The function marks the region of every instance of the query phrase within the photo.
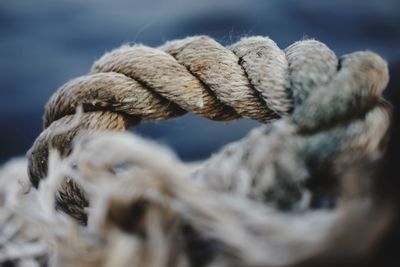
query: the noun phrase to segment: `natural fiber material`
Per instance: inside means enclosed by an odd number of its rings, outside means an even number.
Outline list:
[[[268,156],[264,150],[255,149],[249,154],[250,144],[266,145],[270,149],[268,142],[275,143],[275,149],[280,146],[276,139],[268,139],[265,130],[256,130],[249,137],[225,151],[220,157],[230,153],[239,155],[241,167],[235,167],[236,161],[228,157],[222,162],[221,170],[227,170],[228,161],[238,172],[233,174],[228,169],[225,179],[231,180],[231,189],[215,186],[220,179],[222,171],[216,172],[216,181],[205,175],[213,171],[212,160],[197,171],[196,179],[189,179],[191,170],[177,160],[171,152],[160,146],[127,134],[97,134],[78,138],[71,155],[62,160],[54,150],[50,155],[48,176],[41,182],[38,193],[32,190],[26,195],[31,198],[30,207],[17,217],[32,228],[42,240],[48,240],[42,259],[51,259],[54,266],[286,266],[317,266],[314,261],[319,262],[327,256],[328,267],[331,258],[344,257],[367,254],[390,217],[385,209],[376,209],[367,184],[370,177],[365,175],[355,183],[368,189],[361,193],[352,191],[351,176],[342,176],[344,181],[337,180],[335,185],[342,184],[343,189],[334,206],[312,206],[310,200],[315,193],[313,188],[289,188],[299,182],[286,175],[286,180],[276,180],[269,174],[289,169],[301,171],[302,160],[289,150],[274,157]],[[63,214],[55,211],[56,192],[65,185],[65,177],[68,177],[67,184],[75,183],[85,190],[87,199],[92,203],[87,210],[89,216],[87,227],[78,227]],[[240,156],[246,153],[254,159],[265,158],[267,162],[266,169],[262,171],[257,182],[260,187],[256,192],[267,188],[270,192],[269,199],[259,200],[252,190],[246,191],[246,180],[242,178],[252,167],[251,163]],[[289,208],[275,205],[274,200],[286,200],[294,204]],[[257,160],[251,172],[259,169]],[[275,158],[275,164],[269,164],[269,158]],[[325,190],[333,189],[331,185],[324,185]],[[329,197],[329,193],[325,192],[319,196]],[[353,235],[362,233],[355,241]],[[30,224],[31,220],[42,225]],[[296,171],[293,178],[300,177]],[[234,181],[243,181],[240,186]],[[287,165],[276,169],[282,163]],[[298,191],[302,196],[297,199]]]
[[[273,41],[264,37],[255,37],[245,38],[227,49],[208,37],[200,36],[167,43],[158,49],[146,47],[140,45],[124,46],[106,54],[94,64],[90,74],[70,81],[59,89],[48,102],[45,112],[45,130],[34,144],[30,157],[30,176],[34,185],[38,185],[39,179],[46,175],[46,161],[49,141],[64,154],[68,154],[70,148],[68,144],[81,128],[96,129],[123,130],[137,123],[142,119],[153,120],[167,119],[183,114],[185,110],[216,120],[230,120],[240,116],[267,122],[289,113],[296,107],[302,106],[294,115],[297,124],[308,130],[339,120],[351,113],[366,109],[376,100],[387,83],[388,78],[386,64],[378,56],[368,52],[358,52],[345,57],[339,65],[334,53],[322,43],[312,40],[299,41],[282,52]],[[71,121],[71,117],[78,106],[82,106],[87,113],[82,115],[78,127],[53,138],[55,130]],[[301,105],[313,90],[318,91],[308,100],[310,104]],[[327,103],[335,105],[329,112]],[[352,102],[353,97],[357,97],[359,102]],[[338,95],[337,88],[344,88]],[[304,121],[304,117],[310,117],[309,121]],[[315,113],[315,118],[307,114]]]
[[[38,204],[35,192],[31,192],[31,185],[26,170],[28,162],[24,159],[16,159],[4,165],[0,171],[0,266],[8,266],[23,266],[44,266],[48,261],[48,256],[49,250],[44,239],[43,230],[40,222],[36,220],[37,216],[31,217],[33,211],[38,209]]]
[[[358,167],[371,164],[380,158],[384,148],[390,120],[390,105],[380,96],[388,81],[386,62],[372,52],[355,52],[339,59],[323,44],[313,40],[300,41],[281,51],[272,40],[262,37],[248,37],[226,49],[210,38],[202,36],[170,42],[157,49],[140,46],[124,46],[105,55],[95,63],[90,74],[70,81],[59,89],[48,102],[45,113],[45,129],[35,142],[29,154],[29,174],[33,185],[40,188],[36,195],[38,210],[32,217],[55,230],[41,232],[52,245],[48,250],[57,266],[316,266],[322,256],[333,257],[345,251],[350,254],[356,251],[346,237],[353,229],[371,229],[357,248],[364,253],[370,250],[380,228],[388,217],[384,210],[376,210],[371,191],[372,176],[368,175],[361,181]],[[271,122],[238,142],[228,146],[193,170],[177,160],[171,152],[159,146],[126,134],[98,133],[97,129],[121,131],[144,120],[160,120],[182,115],[186,110],[216,120],[230,120],[241,117]],[[55,208],[63,211],[87,226],[77,226]],[[370,215],[379,219],[362,224]],[[339,245],[344,251],[331,248]]]

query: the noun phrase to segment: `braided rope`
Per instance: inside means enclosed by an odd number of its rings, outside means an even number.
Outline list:
[[[378,103],[382,92],[388,81],[387,67],[385,62],[378,56],[370,52],[358,52],[347,55],[339,61],[331,50],[323,44],[314,40],[307,40],[296,42],[283,51],[270,39],[265,37],[253,37],[245,38],[226,48],[207,36],[198,36],[166,43],[157,49],[139,45],[123,46],[106,54],[94,63],[89,74],[72,80],[63,85],[50,99],[46,106],[44,120],[45,129],[37,139],[29,153],[29,173],[32,184],[37,187],[41,178],[46,176],[49,145],[55,147],[64,155],[70,154],[71,148],[70,143],[81,130],[100,129],[122,131],[145,120],[162,120],[179,116],[188,111],[213,120],[228,121],[242,117],[266,123],[291,114],[291,118],[301,131],[314,132],[363,113]],[[76,118],[75,112],[80,105],[85,111],[72,128],[67,126]]]

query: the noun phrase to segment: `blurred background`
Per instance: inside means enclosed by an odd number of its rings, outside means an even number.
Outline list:
[[[387,59],[391,67],[392,81],[400,79],[400,0],[394,0],[318,0],[193,0],[145,0],[141,1],[123,0],[57,0],[16,0],[0,2],[0,163],[12,157],[25,154],[41,131],[43,108],[47,100],[56,89],[70,79],[87,73],[92,63],[104,53],[125,43],[141,43],[151,46],[158,46],[166,41],[193,35],[208,34],[223,44],[230,44],[244,36],[259,35],[270,36],[282,49],[301,38],[315,38],[325,43],[339,55],[358,50],[372,50]],[[256,122],[242,120],[228,124],[213,122],[189,114],[177,119],[155,123],[145,123],[134,129],[135,133],[153,139],[172,147],[183,160],[197,160],[207,157],[225,144],[242,137],[253,127],[257,126]]]

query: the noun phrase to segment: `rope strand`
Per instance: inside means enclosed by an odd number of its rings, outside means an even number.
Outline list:
[[[378,103],[382,91],[388,82],[387,65],[378,55],[368,52],[359,52],[347,55],[339,61],[331,50],[324,44],[315,40],[305,40],[294,43],[283,51],[268,37],[247,37],[228,47],[224,47],[205,35],[168,42],[157,49],[139,45],[125,45],[106,54],[94,63],[89,74],[69,81],[53,94],[46,106],[44,120],[45,129],[37,139],[29,152],[29,173],[32,184],[37,187],[41,178],[46,177],[48,150],[50,146],[58,149],[64,157],[70,153],[72,140],[83,130],[104,130],[123,131],[143,120],[163,120],[182,115],[186,112],[191,112],[213,120],[228,121],[242,117],[267,123],[293,113],[292,121],[303,131],[317,131],[358,115]],[[81,105],[85,112],[80,118],[80,123],[72,129],[53,136],[56,129],[66,129],[76,110]]]

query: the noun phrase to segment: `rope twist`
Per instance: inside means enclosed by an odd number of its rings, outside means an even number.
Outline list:
[[[176,117],[189,112],[214,120],[227,121],[244,118],[267,123],[282,117],[289,117],[299,132],[306,134],[315,133],[355,118],[372,111],[376,112],[376,107],[382,108],[381,94],[388,81],[388,73],[385,61],[372,52],[356,52],[345,56],[338,60],[335,54],[324,44],[315,40],[305,40],[297,42],[282,50],[268,37],[247,37],[232,45],[225,47],[205,35],[168,42],[157,48],[152,48],[141,45],[125,45],[106,54],[94,63],[89,74],[73,79],[65,84],[51,97],[46,106],[44,118],[44,130],[37,139],[29,152],[29,173],[32,184],[37,187],[40,180],[46,176],[49,146],[55,147],[65,156],[71,152],[71,141],[82,130],[105,130],[122,131],[145,120],[163,120]],[[74,120],[76,111],[81,105],[84,112],[72,128],[67,126]]]

